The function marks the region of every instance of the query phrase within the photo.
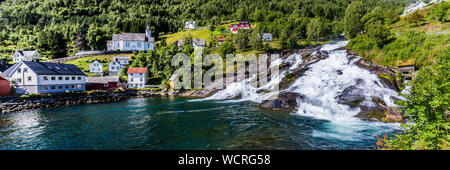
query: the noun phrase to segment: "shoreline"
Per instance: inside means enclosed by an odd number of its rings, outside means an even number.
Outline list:
[[[0,97],[0,114],[7,114],[20,111],[25,111],[35,109],[48,108],[62,106],[71,106],[87,104],[91,104],[106,103],[123,101],[128,99],[135,98],[158,97],[170,96],[165,92],[149,90],[133,90],[119,91],[90,91],[67,93],[41,94],[36,94],[17,96],[10,96]]]

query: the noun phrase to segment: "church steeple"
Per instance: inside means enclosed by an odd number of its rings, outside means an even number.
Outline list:
[[[147,25],[146,30],[146,35],[147,39],[150,39],[151,37],[151,32],[150,27],[151,26]]]

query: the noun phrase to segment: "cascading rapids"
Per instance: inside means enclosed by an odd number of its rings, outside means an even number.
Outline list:
[[[296,68],[303,63],[301,54],[294,53],[284,60],[279,58],[271,62],[269,68],[280,65],[285,62],[290,64],[292,66],[287,70],[280,71],[280,73],[271,75],[270,81],[266,84],[259,87],[254,87],[249,84],[257,76],[254,75],[247,79],[241,82],[235,82],[228,85],[225,89],[220,91],[209,97],[205,100],[223,100],[227,99],[240,98],[236,100],[228,100],[233,102],[240,101],[250,101],[260,103],[263,101],[275,96],[280,92],[278,91],[273,91],[274,87],[280,83],[284,77],[286,72],[292,70]],[[257,93],[261,90],[265,90],[270,92],[262,93]]]
[[[345,141],[357,141],[366,138],[372,138],[375,136],[367,136],[367,133],[358,133],[362,131],[371,131],[378,135],[390,132],[400,124],[393,123],[371,122],[366,122],[354,117],[360,110],[359,108],[353,109],[346,105],[338,103],[337,96],[342,95],[345,89],[353,87],[358,88],[361,93],[366,99],[362,104],[367,106],[373,104],[370,98],[375,97],[382,99],[389,106],[393,106],[392,97],[400,98],[397,92],[388,88],[381,83],[377,75],[371,73],[367,70],[360,68],[355,64],[359,59],[359,57],[348,58],[346,50],[336,50],[346,45],[349,41],[339,41],[334,43],[326,44],[319,50],[329,52],[329,57],[311,65],[304,75],[294,81],[293,85],[281,91],[294,92],[304,95],[305,99],[299,100],[298,109],[294,114],[312,117],[319,119],[327,120],[327,123],[322,124],[323,130],[313,130],[313,136],[324,138],[332,138]],[[297,54],[293,54],[284,60],[279,59],[272,62],[272,66],[275,64],[289,63],[290,67],[288,70],[281,71],[278,77],[273,77],[270,82],[262,87],[254,88],[248,84],[253,77],[240,82],[229,84],[226,89],[220,91],[206,99],[209,100],[220,100],[231,99],[230,101],[241,101],[246,100],[259,103],[276,95],[279,92],[261,93],[257,93],[258,90],[265,89],[269,89],[281,82],[284,77],[284,73],[292,70],[298,67],[303,63],[301,55]],[[233,99],[239,95],[241,99]]]
[[[321,50],[329,52],[329,57],[316,63],[311,65],[309,70],[305,74],[305,75],[296,80],[292,86],[287,89],[287,91],[294,92],[305,95],[306,99],[305,101],[299,104],[297,113],[301,115],[310,116],[323,119],[332,120],[345,120],[350,119],[360,111],[359,109],[350,109],[349,106],[338,103],[337,96],[342,94],[345,89],[354,87],[359,89],[361,91],[361,95],[365,96],[366,101],[370,101],[373,96],[384,100],[385,103],[389,106],[393,106],[394,104],[391,97],[397,97],[397,92],[388,88],[384,87],[377,75],[371,73],[367,70],[361,68],[354,64],[359,58],[351,60],[347,57],[347,52],[344,50],[334,50],[345,46],[348,41],[341,41],[337,43],[324,45]],[[365,105],[370,105],[374,103],[366,102]]]

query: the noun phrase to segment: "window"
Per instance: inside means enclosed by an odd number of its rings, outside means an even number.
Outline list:
[[[63,89],[63,87],[64,86],[60,85],[59,84],[58,89]]]
[[[19,69],[21,68],[17,69],[17,73],[21,73],[21,69]]]
[[[28,68],[24,68],[24,73],[27,73],[28,72]]]
[[[135,81],[134,80],[134,78],[131,78],[131,82]]]
[[[61,76],[57,78],[59,79],[57,80],[63,80],[63,77]]]
[[[65,80],[69,80],[69,77],[65,77]]]
[[[137,43],[137,47],[140,48],[141,47],[141,43]]]
[[[75,89],[75,85],[71,85],[71,88],[74,89]]]
[[[75,80],[75,77],[72,77],[72,80]]]
[[[144,75],[142,74],[144,73],[139,73],[140,76]]]
[[[81,77],[78,77],[78,80],[81,80]]]
[[[128,42],[127,41],[125,46],[128,47],[130,46],[130,43]]]
[[[141,82],[140,87],[143,87],[143,84]]]
[[[30,76],[28,76],[27,79],[28,82],[31,82],[32,81],[32,77]]]
[[[22,79],[21,78],[17,78],[17,82],[20,83],[22,82]]]
[[[105,85],[104,83],[104,87],[108,87],[108,86],[107,82]]]
[[[49,90],[49,86],[41,86],[44,88],[42,89],[46,91]]]
[[[65,89],[69,89],[69,85],[65,85]]]
[[[55,77],[53,76],[52,75],[51,80],[55,80]]]
[[[47,78],[49,77],[45,76],[44,75],[43,80],[47,81],[49,79]]]
[[[140,78],[141,83],[143,80],[143,78]]]
[[[51,86],[51,90],[52,88],[53,90],[56,89],[56,86]]]
[[[81,89],[82,87],[82,85],[77,85],[77,89]]]

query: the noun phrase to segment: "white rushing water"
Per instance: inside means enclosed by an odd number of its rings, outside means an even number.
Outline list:
[[[385,103],[389,106],[393,106],[394,104],[391,98],[392,96],[397,97],[397,92],[388,88],[384,87],[377,75],[371,73],[367,70],[361,68],[354,64],[359,59],[357,58],[350,61],[345,50],[335,50],[346,45],[348,41],[342,41],[332,44],[324,45],[321,50],[329,52],[329,57],[316,63],[311,65],[309,70],[305,74],[305,75],[296,80],[292,86],[286,90],[289,91],[305,95],[306,99],[303,103],[299,104],[297,114],[308,116],[312,116],[317,118],[331,120],[346,120],[351,119],[361,110],[357,109],[350,109],[349,106],[343,104],[339,104],[337,98],[346,88],[357,88],[360,94],[364,96],[366,100],[370,101],[373,96],[384,100]],[[367,102],[366,105],[369,105],[373,103]]]
[[[375,122],[368,122],[362,121],[354,116],[361,111],[359,108],[351,108],[347,105],[338,103],[337,97],[343,94],[344,90],[350,88],[356,88],[359,95],[363,96],[366,100],[361,104],[369,106],[374,104],[371,100],[373,96],[381,99],[389,106],[395,106],[391,97],[398,97],[397,92],[386,87],[384,87],[377,75],[359,67],[355,63],[360,59],[357,57],[350,58],[345,50],[335,50],[345,46],[349,41],[339,41],[334,43],[326,44],[320,50],[329,53],[329,57],[311,65],[304,75],[294,81],[293,85],[283,91],[299,93],[306,97],[298,103],[298,109],[294,114],[328,120],[328,122],[323,124],[323,130],[314,130],[313,135],[318,137],[331,138],[342,140],[357,140],[369,137],[363,135],[358,131],[376,131],[377,134],[386,133],[381,127],[398,127],[398,124]],[[286,71],[291,71],[303,63],[301,55],[297,54],[293,54],[284,60],[277,60],[271,64],[289,63],[290,66],[288,70],[282,71],[280,75],[273,77],[269,83],[259,88],[255,88],[249,85],[249,83],[253,77],[240,82],[229,84],[226,89],[220,91],[206,100],[218,100],[231,99],[230,101],[251,101],[259,103],[274,96],[279,92],[261,93],[257,93],[258,90],[267,89],[271,89],[283,79]],[[233,99],[239,97],[239,99]]]

